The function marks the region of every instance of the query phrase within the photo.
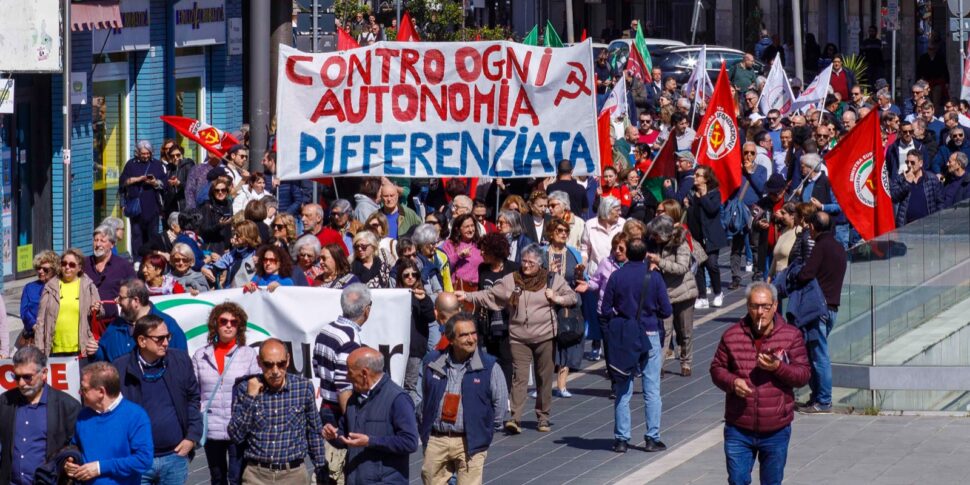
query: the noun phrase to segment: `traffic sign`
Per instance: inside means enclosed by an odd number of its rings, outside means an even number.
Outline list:
[[[947,3],[950,11],[952,15],[959,17],[966,17],[970,12],[970,0],[948,0]]]
[[[951,17],[949,20],[949,29],[952,33],[960,30],[960,23],[961,19],[958,17]],[[963,26],[964,31],[970,30],[970,18],[962,18]],[[967,4],[970,5],[970,0],[967,0]]]

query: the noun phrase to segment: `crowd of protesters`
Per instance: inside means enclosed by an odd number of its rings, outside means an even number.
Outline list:
[[[93,253],[44,251],[33,258],[38,280],[25,286],[20,308],[25,327],[16,344],[17,400],[58,404],[58,394],[41,383],[47,356],[82,355],[84,412],[67,405],[45,435],[52,443],[30,463],[5,467],[20,445],[4,441],[0,482],[18,473],[32,474],[72,437],[81,450],[62,469],[74,479],[136,484],[141,476],[162,483],[184,483],[194,447],[204,446],[213,483],[305,483],[304,458],[310,455],[318,481],[407,483],[409,454],[425,444],[424,483],[479,483],[493,432],[523,433],[527,405],[535,408],[535,432],[550,432],[553,398],[570,399],[568,374],[605,357],[615,406],[614,452],[626,452],[631,436],[630,402],[636,377],[643,379],[646,451],[662,451],[660,382],[665,359],[678,359],[682,376],[692,376],[694,314],[724,305],[724,291],[748,285],[748,315],[726,333],[711,368],[715,384],[727,393],[728,437],[738,456],[731,478],[739,483],[753,458],[742,453],[757,436],[788,442],[790,415],[757,421],[768,405],[751,399],[763,386],[788,413],[794,406],[792,388],[809,384],[812,398],[798,409],[808,413],[831,413],[832,400],[827,338],[836,322],[848,248],[859,239],[832,192],[824,157],[865,116],[879,116],[897,225],[903,225],[970,198],[968,102],[928,100],[929,83],[921,79],[899,105],[880,79],[871,93],[843,69],[841,55],[833,53],[833,83],[823,105],[797,113],[758,112],[758,99],[765,80],[754,71],[751,53],[729,71],[741,140],[743,186],[727,195],[711,168],[697,165],[692,148],[706,103],[655,67],[648,83],[611,68],[605,55],[596,60],[601,101],[614,83],[628,83],[630,115],[614,125],[613,157],[598,177],[574,174],[572,162],[563,159],[550,179],[354,179],[317,192],[309,182],[279,180],[274,151],[261,154],[261,170],[252,171],[245,144],[196,165],[175,140],[166,140],[158,151],[142,140],[120,177],[127,221],[107,218],[93,232]],[[340,319],[327,325],[313,344],[313,364],[324,406],[317,413],[312,383],[286,371],[291,357],[286,347],[272,338],[256,350],[246,346],[246,313],[235,303],[220,303],[209,315],[207,345],[190,356],[181,326],[151,303],[152,296],[230,288],[272,292],[283,285],[342,289]],[[367,348],[359,333],[369,316],[372,289],[411,289],[411,341],[405,382],[399,387],[384,374],[383,356]],[[811,321],[786,321],[777,310],[777,286],[788,296],[817,287],[823,312]],[[676,138],[674,178],[648,178],[649,169],[668,137]],[[751,217],[740,227],[725,223],[722,194],[746,207]],[[98,425],[127,432],[110,442],[97,441]],[[132,444],[123,461],[105,462]],[[781,472],[762,463],[763,478]],[[730,277],[722,277],[722,259],[729,260]],[[759,351],[737,350],[753,340]]]

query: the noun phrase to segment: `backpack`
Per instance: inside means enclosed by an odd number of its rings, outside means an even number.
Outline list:
[[[581,341],[585,334],[585,321],[582,310],[581,304],[581,300],[577,299],[577,303],[570,307],[555,305],[553,310],[555,315],[557,327],[556,337],[557,343],[563,346],[568,346],[573,345]],[[547,278],[547,288],[551,289],[555,277],[555,273],[550,272]]]
[[[721,222],[729,239],[749,228],[752,220],[751,210],[744,204],[743,199],[746,192],[750,185],[746,179],[744,186],[736,198],[730,199],[725,206],[721,214]]]

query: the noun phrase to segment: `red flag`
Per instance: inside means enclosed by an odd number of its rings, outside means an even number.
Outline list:
[[[652,178],[656,177],[671,178],[676,177],[676,159],[675,154],[676,136],[671,134],[664,143],[648,169],[644,174],[642,178]]]
[[[357,41],[346,31],[338,27],[337,30],[337,51],[343,51],[360,47]]]
[[[647,83],[652,82],[651,78],[651,74],[647,67],[644,59],[636,46],[636,43],[631,43],[628,57],[626,67],[625,69],[631,71],[633,77],[641,80],[642,82]]]
[[[240,143],[232,134],[223,131],[217,128],[194,119],[175,116],[160,116],[160,118],[171,126],[182,135],[198,143],[208,151],[219,158],[223,158],[231,147]]]
[[[885,150],[882,143],[878,113],[870,113],[859,122],[825,157],[829,181],[833,192],[844,214],[863,239],[870,240],[884,233],[895,229],[893,207],[889,192],[889,175],[885,163]]]
[[[477,33],[476,36],[475,41],[480,41],[482,40],[481,33]]]
[[[613,141],[610,133],[611,123],[609,111],[604,111],[599,116],[597,120],[598,143],[598,147],[600,158],[600,178],[602,181],[602,170],[609,166],[612,166],[612,161]]]
[[[742,166],[739,134],[736,122],[734,100],[731,95],[729,81],[723,61],[710,103],[697,132],[698,140],[697,164],[711,167],[719,182],[722,204],[742,185]]]
[[[584,28],[582,31],[580,42],[584,42],[587,38],[587,30]]]
[[[420,40],[412,19],[408,11],[405,11],[401,19],[397,35],[396,40],[400,42],[419,42]]]

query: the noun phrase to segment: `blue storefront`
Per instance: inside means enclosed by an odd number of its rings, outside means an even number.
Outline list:
[[[174,134],[158,117],[167,114],[195,118],[230,131],[238,130],[244,121],[243,82],[242,0],[119,0],[114,16],[120,16],[121,29],[100,29],[110,22],[77,23],[78,15],[73,15],[75,27],[72,37],[72,124],[70,234],[64,237],[62,138],[62,75],[13,75],[17,85],[15,114],[3,116],[0,130],[5,210],[3,265],[6,279],[31,273],[27,256],[48,248],[59,251],[72,246],[90,252],[92,230],[104,217],[119,216],[118,176],[138,140],[148,139],[156,149]],[[202,151],[190,140],[179,140],[189,157],[202,160]]]

